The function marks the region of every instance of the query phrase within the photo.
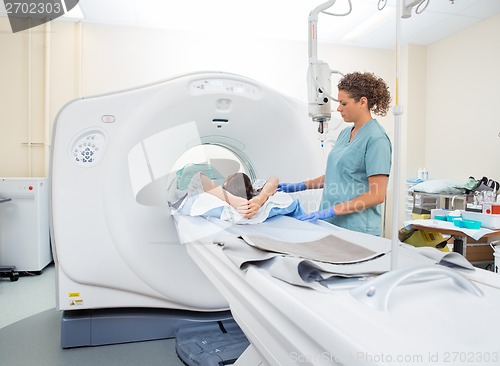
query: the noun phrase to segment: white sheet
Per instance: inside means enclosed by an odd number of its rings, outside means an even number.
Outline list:
[[[494,232],[493,230],[482,228],[476,230],[472,229],[460,228],[456,226],[451,222],[444,221],[440,220],[430,219],[418,219],[418,220],[405,221],[405,228],[411,229],[412,225],[420,225],[433,228],[440,229],[454,230],[455,231],[461,232],[470,237],[476,240],[478,240],[483,237],[483,236]]]

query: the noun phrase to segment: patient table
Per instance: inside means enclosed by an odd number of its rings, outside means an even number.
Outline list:
[[[322,289],[291,285],[270,275],[265,266],[250,265],[242,271],[225,255],[222,247],[211,243],[225,224],[212,220],[180,216],[176,218],[181,239],[187,246],[190,255],[228,301],[232,314],[252,343],[236,364],[261,365],[394,365],[467,365],[473,360],[479,365],[495,365],[500,354],[500,345],[495,334],[499,321],[495,315],[500,303],[499,280],[494,273],[457,267],[449,269],[415,253],[413,249],[405,247],[400,248],[400,269],[365,281],[348,280]],[[259,232],[267,225],[288,228],[302,224],[305,230],[311,225],[340,237],[350,238],[368,246],[391,248],[388,240],[350,232],[325,223],[291,223],[284,217],[260,225]],[[210,235],[200,237],[192,234],[194,227]],[[236,233],[242,228],[225,226],[224,230],[232,230]],[[382,261],[388,266],[390,257]],[[243,228],[246,233],[253,228]]]

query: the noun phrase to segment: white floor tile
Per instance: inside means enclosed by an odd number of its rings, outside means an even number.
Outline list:
[[[1,328],[30,316],[55,307],[56,302],[55,287],[55,270],[53,262],[44,269],[40,275],[34,276],[22,276],[16,281],[12,282],[7,278],[0,279],[0,328]]]

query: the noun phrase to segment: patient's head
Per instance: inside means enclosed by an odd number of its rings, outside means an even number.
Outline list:
[[[251,199],[254,195],[254,191],[252,185],[251,179],[244,173],[236,173],[227,177],[223,184],[223,188],[227,191],[236,196],[248,199]]]

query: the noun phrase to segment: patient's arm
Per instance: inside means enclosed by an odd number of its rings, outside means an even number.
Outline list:
[[[208,177],[204,174],[199,174],[203,185],[204,191],[213,195],[226,202],[238,211],[243,217],[250,218],[255,216],[260,208],[268,199],[271,196],[276,192],[279,180],[275,177],[269,178],[264,185],[258,195],[249,200],[236,196],[223,189],[222,187],[218,186]]]
[[[279,182],[278,178],[274,177],[270,177],[266,182],[257,196],[254,197],[248,201],[248,209],[243,215],[244,217],[249,218],[253,217],[267,200],[276,192]]]
[[[224,201],[236,209],[243,215],[247,211],[248,201],[245,199],[234,195],[228,192],[221,187],[216,185],[209,177],[202,173],[200,176],[204,191],[215,196],[220,199]]]

